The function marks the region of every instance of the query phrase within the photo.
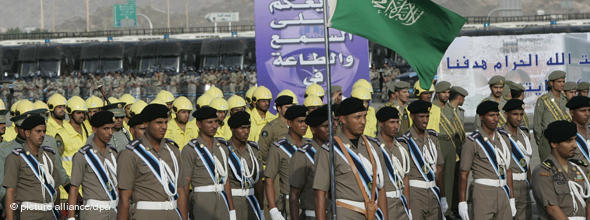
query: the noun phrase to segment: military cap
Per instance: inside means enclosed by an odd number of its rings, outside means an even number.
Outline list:
[[[141,114],[137,114],[137,115],[132,116],[129,120],[127,124],[128,124],[129,127],[133,127],[137,125],[141,124],[145,122],[142,115]]]
[[[140,114],[143,115],[144,122],[149,122],[159,118],[168,118],[169,112],[169,110],[167,106],[160,104],[149,104],[144,108]]]
[[[32,115],[23,120],[20,127],[25,130],[30,130],[39,125],[45,125],[45,119],[41,116],[37,114],[33,114],[35,115]]]
[[[585,96],[575,96],[567,102],[566,107],[572,110],[585,107],[590,107],[590,98]]]
[[[569,81],[564,84],[564,89],[562,90],[567,91],[576,90],[577,86],[576,82],[573,82]]]
[[[586,90],[590,90],[590,83],[586,82],[582,82],[578,83],[576,90],[581,91]]]
[[[459,86],[454,86],[452,87],[451,88],[451,92],[457,93],[465,97],[468,96],[468,91],[463,88]]]
[[[407,107],[411,114],[428,113],[429,113],[432,103],[422,100],[416,100],[408,105],[408,107]]]
[[[349,97],[342,101],[337,109],[338,110],[336,114],[336,115],[340,116],[344,116],[363,111],[367,111],[367,109],[364,105],[362,100],[353,97]]]
[[[551,72],[548,77],[548,80],[552,81],[555,80],[562,78],[565,78],[566,77],[566,73],[564,71],[558,70],[554,70],[556,71]]]
[[[121,102],[117,103],[113,103],[104,107],[103,109],[109,111],[113,113],[115,117],[124,117],[126,116],[124,108],[125,104],[124,102]]]
[[[488,84],[488,85],[492,86],[493,85],[504,85],[505,81],[505,78],[504,77],[499,75],[497,75],[493,76],[493,77],[489,79]]]
[[[276,98],[275,103],[276,106],[279,107],[283,106],[284,105],[293,104],[293,97],[287,95],[283,95]]]
[[[524,110],[524,103],[522,100],[518,99],[512,99],[508,101],[507,101],[505,105],[504,104],[503,109],[506,113],[507,112],[514,110]]]
[[[244,125],[250,125],[251,123],[250,118],[250,114],[244,111],[240,111],[230,116],[230,117],[228,120],[228,126],[231,128],[238,128]]]
[[[481,102],[477,107],[476,111],[478,115],[484,115],[488,113],[489,112],[499,112],[498,105],[500,105],[496,102],[487,100],[482,102]]]
[[[525,91],[524,85],[523,87],[521,84],[516,83],[512,81],[507,81],[506,83],[508,86],[510,90],[518,91],[520,92]]]
[[[90,119],[89,121],[92,127],[98,128],[106,124],[109,124],[114,123],[114,113],[113,113],[110,111],[102,111],[95,113]]]
[[[378,110],[376,114],[376,117],[379,122],[384,122],[390,119],[399,119],[399,112],[396,108],[389,106],[385,106]]]
[[[577,134],[577,128],[575,124],[571,122],[564,120],[560,120],[550,123],[546,128],[543,133],[550,143],[559,143],[565,141],[574,136]]]
[[[202,121],[208,119],[217,118],[217,110],[209,106],[205,106],[203,107],[198,109],[197,111],[193,112],[192,116],[196,118],[197,121]]]
[[[306,117],[308,109],[304,106],[300,105],[294,105],[290,107],[289,107],[285,113],[285,115],[284,117],[288,120],[293,120],[298,117]]]
[[[435,88],[435,92],[439,93],[442,92],[449,90],[450,90],[451,86],[451,83],[447,81],[440,81],[436,83]]]
[[[315,110],[308,114],[305,121],[307,125],[309,125],[311,127],[315,127],[320,125],[326,121],[328,120],[328,110],[327,105],[324,105],[319,108]]]
[[[393,85],[395,89],[393,90],[397,91],[405,89],[409,89],[411,87],[410,83],[409,83],[405,81],[396,81]]]
[[[332,85],[331,88],[331,92],[334,93],[341,91],[342,91],[342,87],[338,85]]]

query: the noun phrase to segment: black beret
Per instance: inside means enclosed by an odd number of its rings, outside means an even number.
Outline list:
[[[25,130],[30,130],[39,125],[45,125],[45,118],[37,114],[33,114],[25,119],[24,120],[21,124],[20,128],[24,129]]]
[[[106,124],[109,124],[114,123],[113,117],[114,119],[114,113],[113,113],[110,111],[101,111],[96,113],[90,118],[90,120],[89,121],[92,127],[98,128]]]
[[[503,108],[504,111],[507,112],[514,110],[524,110],[524,103],[522,100],[518,99],[512,99],[508,101],[507,101]]]
[[[233,129],[234,128],[238,128],[244,125],[250,125],[251,123],[250,118],[250,114],[244,111],[242,111],[232,114],[228,120],[228,126]]]
[[[293,104],[293,97],[286,95],[282,95],[275,99],[275,105],[279,107],[284,105]]]
[[[577,128],[575,124],[571,122],[564,120],[558,120],[560,121],[555,121],[549,124],[543,133],[550,143],[559,143],[567,140],[571,137],[575,136],[577,133]]]
[[[167,106],[160,104],[149,104],[144,108],[140,114],[143,115],[144,122],[149,122],[159,118],[168,118],[168,116],[169,110]]]
[[[384,122],[390,119],[399,119],[399,111],[395,108],[390,106],[386,106],[377,111],[376,116],[377,120],[380,122]]]
[[[411,114],[425,113],[429,113],[430,109],[430,108],[432,105],[432,103],[422,100],[417,100],[409,104],[409,106],[407,107]]]
[[[293,120],[298,117],[306,117],[307,115],[307,111],[308,111],[307,107],[306,107],[302,105],[294,105],[290,107],[289,107],[285,113],[285,115],[284,117],[288,120]]]
[[[198,109],[198,110],[192,113],[192,116],[196,118],[197,121],[202,121],[207,119],[216,118],[217,118],[217,110],[209,106],[205,106]]]
[[[132,116],[129,120],[127,124],[128,124],[129,127],[133,127],[137,125],[141,124],[145,122],[142,115],[141,114],[137,114],[137,115]]]
[[[338,110],[336,114],[336,115],[343,116],[349,115],[355,113],[363,111],[367,111],[367,109],[364,105],[362,100],[358,99],[359,98],[350,97],[342,101],[337,109]]]
[[[479,115],[484,115],[489,112],[499,112],[498,103],[496,102],[487,100],[482,102],[477,106],[476,113]]]
[[[585,96],[575,96],[567,102],[566,107],[572,110],[585,107],[590,107],[590,98]]]
[[[324,105],[319,108],[313,111],[309,114],[307,116],[305,121],[307,125],[309,125],[311,127],[315,127],[320,125],[326,121],[328,120],[328,110],[327,105]]]

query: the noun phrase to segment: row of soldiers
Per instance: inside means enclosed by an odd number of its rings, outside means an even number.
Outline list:
[[[590,98],[576,95],[561,108],[555,99],[541,97],[540,111],[549,111],[542,119],[555,121],[542,128],[542,137],[552,150],[529,178],[532,147],[528,130],[522,123],[524,116],[523,89],[510,87],[511,98],[501,106],[494,91],[505,80],[497,77],[490,80],[491,100],[485,100],[477,106],[478,130],[466,135],[460,106],[468,94],[465,89],[441,81],[425,90],[417,83],[414,94],[420,99],[409,103],[409,83],[396,83],[389,93],[391,103],[377,111],[370,105],[373,90],[365,79],[354,83],[350,98],[342,99],[342,89],[336,85],[329,96],[335,104],[333,113],[322,102],[325,94],[320,85],[311,85],[306,90],[304,104],[300,105],[293,91],[284,90],[274,98],[277,115],[268,112],[274,95],[264,86],[251,89],[244,99],[236,95],[224,100],[220,89],[213,87],[197,100],[196,107],[185,97],[174,98],[170,92],[162,91],[150,105],[142,101],[109,98],[108,105],[96,97],[101,104],[75,97],[66,100],[62,97],[50,98],[47,108],[23,100],[11,112],[15,139],[0,145],[4,165],[3,185],[6,189],[5,208],[10,219],[14,214],[25,219],[47,219],[57,216],[51,202],[77,204],[82,197],[86,206],[99,208],[103,211],[79,211],[80,219],[128,219],[162,218],[235,219],[323,219],[335,212],[339,219],[440,219],[458,214],[462,219],[509,219],[515,216],[519,219],[530,219],[530,187],[544,215],[555,217],[586,217],[589,182],[586,177],[588,157],[586,124],[590,113]],[[562,99],[565,72],[555,72],[549,75],[550,88]],[[334,116],[334,146],[329,146],[329,114]],[[333,180],[330,174],[329,150],[335,151]],[[21,205],[18,213],[8,209],[14,203]],[[327,201],[334,185],[336,201]],[[467,177],[471,172],[474,180],[469,191]],[[77,211],[69,210],[67,216],[74,219]],[[336,210],[329,210],[330,203],[336,203]],[[569,121],[554,116],[569,117]]]

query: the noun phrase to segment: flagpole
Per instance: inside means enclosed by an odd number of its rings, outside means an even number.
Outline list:
[[[337,220],[336,203],[335,181],[334,148],[334,143],[333,139],[334,135],[333,125],[332,102],[331,73],[330,58],[329,35],[329,28],[327,24],[328,20],[328,6],[327,2],[330,0],[323,0],[324,30],[325,58],[326,73],[327,83],[327,92],[328,96],[327,103],[328,112],[329,132],[329,145],[330,153],[329,151],[330,165],[330,187],[332,218],[333,220]]]

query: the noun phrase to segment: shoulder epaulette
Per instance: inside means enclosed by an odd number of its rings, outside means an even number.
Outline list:
[[[251,141],[247,141],[248,144],[252,147],[257,148],[255,149],[259,150],[259,146],[257,142]]]
[[[322,143],[321,148],[327,151],[330,151],[330,147],[329,149],[328,144],[323,144]]]
[[[502,128],[497,128],[497,131],[502,135],[508,136],[509,135],[507,131]]]
[[[550,159],[546,159],[546,160],[542,162],[542,167],[546,169],[551,169],[555,166],[554,165],[553,161],[549,160]]]
[[[86,145],[85,145],[80,149],[79,150],[80,153],[85,154],[86,154],[87,151],[92,148],[92,145],[88,144]]]
[[[139,146],[140,142],[139,140],[135,140],[126,145],[126,148],[130,150],[134,150],[135,148],[135,147]]]
[[[378,139],[373,137],[367,136],[365,135],[368,140],[374,142],[378,145],[382,144],[381,143]]]
[[[167,138],[165,138],[165,142],[168,144],[170,144],[178,149],[180,149],[176,142],[174,140]]]
[[[438,137],[438,134],[435,130],[431,129],[426,129],[426,131],[429,135],[433,136]]]
[[[229,144],[228,141],[221,137],[215,137],[216,140],[220,143],[225,145],[226,146],[230,145]]]
[[[396,140],[397,141],[401,143],[409,144],[408,143],[408,139],[407,139],[403,136],[395,138]]]
[[[476,141],[474,140],[479,137],[481,135],[478,130],[473,131],[470,135],[469,135],[466,137],[472,141]]]
[[[521,126],[523,125],[519,126],[520,129],[528,133],[529,132],[529,128],[528,128],[525,126]]]
[[[586,161],[577,159],[569,159],[569,161],[575,164],[580,166],[587,167],[588,165],[588,163]]]
[[[280,144],[281,146],[284,142],[288,142],[287,141],[286,137],[283,137],[279,139],[273,143],[275,146],[280,147]]]
[[[12,153],[16,155],[20,155],[20,154],[25,152],[26,151],[22,148],[17,148],[13,150],[12,149]]]
[[[411,136],[411,133],[412,132],[408,131],[401,136],[407,140],[409,140]]]
[[[299,148],[298,147],[298,151],[306,153],[305,152],[311,147],[313,146],[309,143],[308,143],[306,144],[305,144]]]
[[[52,148],[48,146],[42,146],[41,148],[45,151],[55,154],[56,154],[56,151]]]
[[[200,144],[197,139],[198,138],[193,138],[195,139],[191,139],[189,142],[189,145],[196,146],[200,146]]]

